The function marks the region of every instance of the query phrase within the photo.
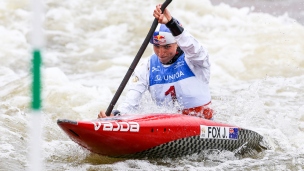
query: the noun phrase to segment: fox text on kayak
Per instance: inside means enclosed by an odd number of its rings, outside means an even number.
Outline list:
[[[232,127],[224,127],[210,126],[200,125],[200,138],[215,139],[234,139],[234,140],[238,139],[238,128]]]
[[[105,131],[114,131],[129,132],[127,131],[134,132],[139,132],[139,128],[140,128],[139,124],[136,122],[92,122],[94,125],[94,130],[97,131],[102,127],[102,130]]]

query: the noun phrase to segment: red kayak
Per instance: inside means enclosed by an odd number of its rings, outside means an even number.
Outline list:
[[[191,116],[178,114],[146,114],[144,115],[128,115],[104,118],[97,119],[92,121],[74,121],[63,119],[58,119],[57,123],[71,139],[92,152],[102,155],[112,157],[139,158],[147,157],[150,158],[177,157],[196,153],[200,153],[206,150],[225,150],[232,151],[236,153],[245,153],[250,150],[260,151],[265,148],[261,144],[263,137],[256,132],[230,125]]]

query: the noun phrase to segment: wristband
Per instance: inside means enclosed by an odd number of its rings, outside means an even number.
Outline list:
[[[178,21],[172,17],[172,18],[166,25],[169,29],[171,32],[173,36],[177,36],[181,34],[184,30],[184,29]]]

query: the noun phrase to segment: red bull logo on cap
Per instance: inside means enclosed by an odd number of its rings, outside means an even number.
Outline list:
[[[159,35],[155,35],[157,36],[153,36],[153,43],[156,44],[162,44],[166,43],[166,41],[165,36]]]
[[[162,24],[158,25],[158,27],[155,31],[151,37],[149,42],[155,45],[164,45],[169,44],[176,43],[176,41],[170,30],[164,25],[166,24]]]

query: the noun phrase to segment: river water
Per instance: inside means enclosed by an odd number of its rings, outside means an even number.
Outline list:
[[[90,120],[95,118],[101,109],[106,109],[128,68],[147,34],[153,20],[152,12],[156,4],[163,1],[118,0],[86,1],[82,0],[46,0],[44,26],[46,43],[43,52],[42,126],[42,135],[41,151],[44,170],[186,170],[304,170],[304,17],[304,0],[282,0],[278,1],[264,0],[236,0],[224,2],[216,0],[174,0],[169,7],[173,16],[180,20],[185,28],[191,33],[208,49],[212,66],[210,85],[214,108],[216,112],[215,120],[253,130],[264,136],[271,149],[253,156],[237,157],[228,152],[204,156],[195,155],[174,159],[147,160],[115,159],[93,154],[80,147],[68,138],[56,123],[57,119],[62,118],[74,120]],[[24,170],[28,168],[29,137],[28,130],[32,113],[30,109],[31,97],[31,69],[30,20],[29,0],[1,0],[0,5],[0,124],[0,171]],[[146,106],[146,112],[158,112],[147,100],[141,105]],[[142,58],[144,61],[152,52],[152,47],[149,45]],[[125,91],[118,102],[124,99]]]

